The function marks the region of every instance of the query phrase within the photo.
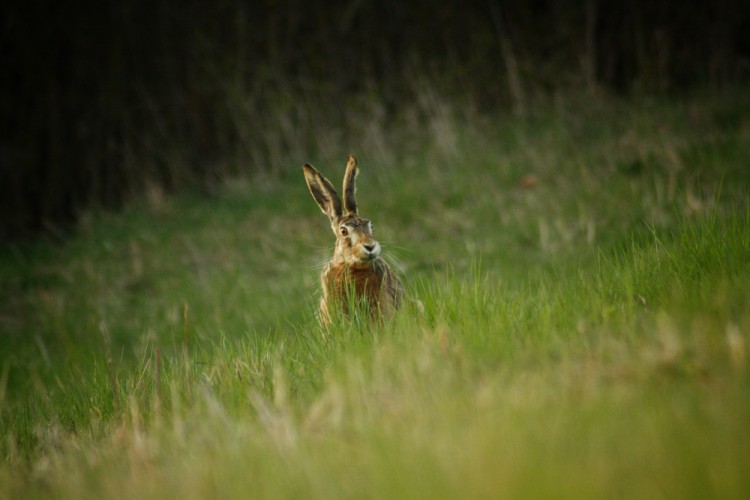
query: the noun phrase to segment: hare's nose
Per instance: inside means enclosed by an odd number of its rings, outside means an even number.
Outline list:
[[[367,251],[371,253],[375,248],[375,245],[371,244],[369,245],[363,245],[363,246]]]

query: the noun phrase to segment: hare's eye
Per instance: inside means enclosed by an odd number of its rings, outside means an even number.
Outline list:
[[[341,226],[340,229],[340,231],[342,236],[347,236],[348,234],[348,230],[345,226]]]

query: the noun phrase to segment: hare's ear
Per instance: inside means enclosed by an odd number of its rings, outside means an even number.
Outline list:
[[[305,164],[303,167],[304,173],[308,187],[313,197],[323,212],[333,221],[341,217],[342,213],[342,209],[341,200],[330,182],[324,177],[310,164]]]
[[[357,162],[354,156],[350,154],[348,161],[344,177],[343,188],[343,203],[344,209],[347,215],[357,215],[357,207],[355,195],[356,193],[356,185],[355,183],[358,172]]]

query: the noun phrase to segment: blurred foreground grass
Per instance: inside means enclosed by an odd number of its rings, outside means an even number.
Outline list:
[[[747,363],[750,322],[750,99],[741,93],[666,102],[646,99],[630,102],[562,98],[524,117],[490,116],[440,105],[426,130],[412,131],[420,146],[396,151],[376,139],[328,158],[301,158],[278,179],[233,180],[212,196],[165,197],[155,190],[121,213],[85,215],[76,234],[60,242],[41,241],[2,248],[0,286],[0,495],[10,498],[53,495],[61,498],[348,497],[695,497],[746,498],[750,491],[750,382]],[[363,214],[373,219],[386,252],[403,274],[408,290],[425,304],[423,315],[409,307],[381,328],[355,321],[339,324],[324,338],[315,320],[318,269],[331,252],[332,235],[304,185],[299,165],[312,160],[328,177],[339,180],[348,152],[360,156],[359,198]]]

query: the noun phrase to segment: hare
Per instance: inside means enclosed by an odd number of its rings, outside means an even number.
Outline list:
[[[383,317],[400,307],[404,293],[402,283],[388,264],[380,257],[381,247],[374,237],[372,221],[359,217],[355,194],[355,183],[358,172],[356,157],[349,155],[343,185],[343,201],[339,196],[328,179],[324,178],[311,164],[305,164],[303,168],[308,187],[315,201],[328,217],[333,231],[337,238],[333,256],[323,269],[321,280],[323,294],[320,305],[320,317],[323,324],[329,324],[335,307],[347,316],[351,299],[366,305],[373,319]]]

